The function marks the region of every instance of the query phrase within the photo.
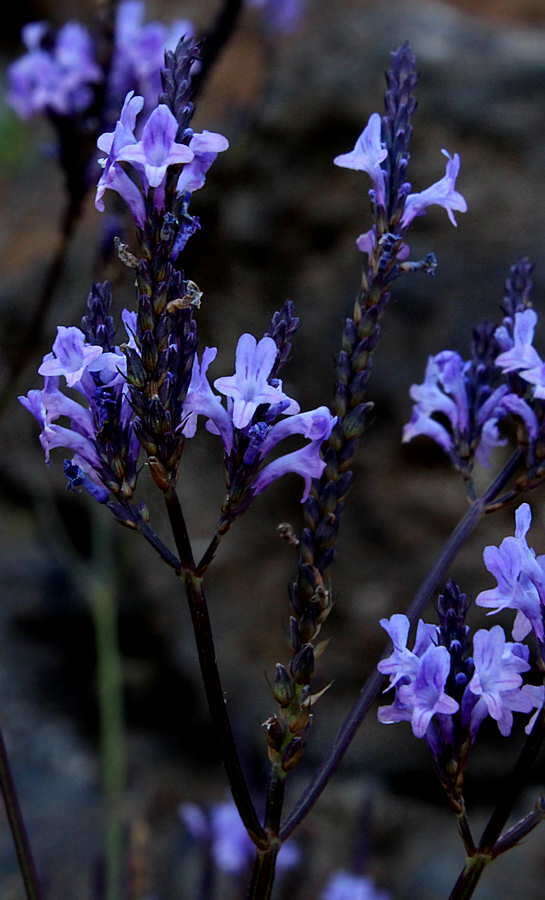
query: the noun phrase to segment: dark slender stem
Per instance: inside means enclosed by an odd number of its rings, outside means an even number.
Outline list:
[[[192,78],[192,100],[196,100],[202,92],[211,71],[236,29],[238,21],[244,6],[244,0],[223,0],[222,5],[212,26],[204,36],[204,41],[199,71]]]
[[[276,870],[276,861],[281,844],[276,840],[265,853],[257,850],[254,863],[248,896],[250,900],[260,900],[271,896]],[[285,791],[286,774],[278,766],[273,764],[271,768],[267,796],[265,816],[265,827],[267,831],[273,838],[277,838],[280,827]]]
[[[464,811],[457,815],[458,830],[468,856],[475,853],[475,845],[470,826],[466,813]]]
[[[178,497],[175,488],[171,488],[164,496],[172,531],[181,562],[183,568],[193,570],[195,566],[194,558],[190,540],[181,505]]]
[[[280,828],[285,791],[286,774],[275,765],[272,765],[270,775],[267,797],[265,819],[265,826],[272,834],[277,835]]]
[[[27,832],[24,823],[15,785],[12,774],[3,735],[0,729],[0,786],[5,806],[7,816],[13,839],[27,900],[39,900],[42,896],[37,873]]]
[[[268,836],[259,821],[240,762],[232,731],[223,690],[217,665],[215,649],[206,599],[201,578],[190,571],[185,570],[184,574],[186,590],[193,626],[202,676],[212,721],[217,733],[218,746],[221,750],[234,801],[243,822],[253,842],[264,850],[269,846]]]
[[[449,900],[468,900],[472,897],[475,890],[486,865],[490,862],[490,858],[479,854],[468,858],[464,867],[458,878],[453,890],[449,896]]]
[[[156,551],[164,562],[175,570],[179,574],[182,567],[180,561],[160,539],[156,533],[144,522],[138,522],[137,529],[142,535]]]
[[[280,837],[284,841],[305,817],[318,799],[342,760],[356,732],[379,693],[386,679],[375,669],[367,680],[358,698],[341,727],[329,756],[324,762],[281,828]],[[430,572],[422,583],[406,613],[414,625],[426,604],[443,581],[452,563],[462,546],[475,529],[483,514],[486,507],[505,486],[519,466],[523,455],[517,450],[480,498],[471,505],[451,534]]]
[[[275,877],[276,861],[279,849],[279,845],[264,853],[257,852],[248,894],[248,900],[270,900]]]

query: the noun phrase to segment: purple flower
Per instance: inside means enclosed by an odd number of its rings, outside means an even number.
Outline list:
[[[136,137],[134,133],[136,119],[144,104],[143,97],[134,96],[134,92],[130,91],[125,98],[120,117],[113,132],[103,134],[98,138],[97,147],[109,155],[105,158],[98,161],[104,170],[98,182],[95,203],[96,208],[100,211],[104,211],[104,202],[103,197],[106,190],[113,190],[121,196],[129,207],[138,225],[142,226],[145,219],[145,205],[141,192],[135,183],[118,163],[119,153],[127,145],[136,144]]]
[[[231,452],[233,443],[233,427],[230,416],[223,406],[219,397],[213,393],[206,374],[209,366],[217,356],[217,348],[204,348],[202,355],[202,361],[200,365],[196,353],[194,358],[191,379],[184,405],[184,412],[187,416],[182,431],[186,437],[191,438],[195,435],[198,416],[203,414],[216,427],[217,433],[221,434],[227,455]]]
[[[246,442],[243,465],[257,467],[280,442],[293,435],[300,435],[309,442],[301,448],[279,457],[261,468],[256,475],[251,474],[251,493],[256,496],[278,478],[289,473],[299,474],[304,480],[305,488],[302,500],[307,499],[313,478],[321,477],[325,464],[319,453],[323,442],[328,439],[337,420],[325,406],[301,413],[296,402],[283,393],[280,380],[269,378],[278,352],[276,344],[270,337],[264,337],[258,343],[252,335],[243,334],[237,345],[235,375],[217,379],[214,385],[229,398],[225,410],[220,398],[211,390],[206,371],[217,355],[217,348],[205,348],[200,364],[197,355],[194,359],[191,380],[184,405],[183,435],[189,438],[195,436],[198,415],[207,416],[206,428],[212,433],[221,435],[228,456],[234,447],[234,429],[245,434],[241,436]],[[267,406],[266,420],[250,424],[259,406]],[[284,418],[274,422],[280,415]]]
[[[166,105],[160,104],[150,115],[144,127],[141,140],[137,143],[126,144],[118,151],[117,160],[135,163],[143,169],[149,187],[156,188],[162,184],[169,166],[190,162],[193,158],[193,153],[186,145],[177,143],[175,139],[178,128],[178,123],[173,115]]]
[[[471,361],[465,361],[455,351],[443,351],[428,359],[424,383],[411,386],[410,395],[415,402],[411,419],[403,429],[403,442],[407,442],[420,435],[428,436],[452,456],[457,465],[456,451],[461,450],[466,456],[469,448],[473,450],[478,461],[487,466],[491,449],[506,443],[498,432],[498,421],[514,409],[504,404],[508,391],[507,385],[501,385],[490,393],[478,393],[472,389],[474,376],[479,377]]]
[[[320,436],[300,449],[284,455],[267,464],[258,474],[252,488],[253,494],[258,494],[265,490],[272,482],[286,474],[293,473],[300,475],[304,479],[305,487],[301,502],[305,502],[309,495],[313,479],[319,478],[322,474],[326,464],[320,455],[320,449],[323,443],[329,436],[335,424],[337,419],[329,414],[325,427],[320,432]]]
[[[181,804],[179,811],[180,816],[189,832],[196,840],[210,843],[213,860],[218,869],[234,875],[243,872],[253,859],[255,848],[245,829],[233,802],[228,801],[211,807],[207,816],[200,807],[190,803]],[[296,844],[292,841],[287,841],[282,847],[278,856],[278,867],[285,870],[293,867],[299,860],[300,854]]]
[[[516,527],[515,536],[505,538],[499,547],[489,546],[484,549],[483,557],[486,568],[497,580],[497,587],[481,592],[476,599],[476,604],[492,610],[491,614],[507,608],[518,610],[513,627],[513,636],[516,641],[524,639],[532,628],[540,641],[544,640],[543,612],[542,607],[545,596],[545,557],[536,557],[534,550],[527,545],[526,536],[531,524],[531,511],[528,504],[524,503],[515,511]]]
[[[54,376],[63,375],[66,379],[67,385],[72,387],[79,381],[88,365],[102,355],[102,347],[86,344],[84,333],[78,328],[73,326],[67,327],[58,325],[57,336],[53,344],[52,351],[44,357],[38,373],[44,376]]]
[[[380,625],[388,633],[393,645],[393,653],[388,657],[380,661],[377,666],[378,671],[391,677],[387,690],[395,686],[400,679],[405,678],[411,679],[415,677],[420,664],[420,658],[427,649],[437,641],[438,630],[437,626],[424,623],[423,620],[419,620],[415,642],[412,652],[407,647],[407,641],[411,623],[405,614],[394,614],[388,619],[384,618],[380,620]]]
[[[523,370],[534,369],[542,364],[540,356],[532,345],[537,319],[537,315],[533,309],[527,309],[522,312],[516,313],[513,334],[513,339],[510,346],[496,358],[495,364],[504,372],[519,372]],[[501,340],[502,335],[505,330],[503,325],[496,331],[503,345],[507,344],[506,336]]]
[[[87,29],[76,23],[68,23],[59,30],[51,50],[42,49],[41,43],[48,27],[43,23],[31,23],[23,28],[23,36],[28,52],[8,68],[8,102],[22,118],[26,118],[50,109],[61,115],[68,115],[86,109],[92,98],[89,85],[102,80],[102,72],[95,59],[93,43]]]
[[[467,204],[464,197],[454,189],[460,166],[460,157],[456,153],[452,158],[446,150],[441,151],[447,158],[446,171],[444,177],[420,193],[409,194],[406,199],[401,224],[401,228],[407,228],[416,216],[424,214],[430,205],[441,205],[447,212],[452,225],[458,225],[454,216],[454,211],[467,212]]]
[[[416,737],[424,737],[435,714],[450,715],[458,710],[458,703],[445,693],[444,689],[450,670],[450,656],[446,647],[430,645],[420,658],[418,667],[415,675],[408,684],[400,684],[396,689],[395,703],[388,707],[380,707],[378,711],[379,721],[385,724],[407,721],[411,722],[413,733]]]
[[[390,895],[387,892],[377,889],[371,879],[365,876],[359,876],[342,870],[331,875],[320,897],[320,900],[389,900]]]
[[[381,116],[377,113],[373,113],[351,152],[337,156],[333,161],[335,165],[360,171],[365,171],[371,178],[375,191],[377,204],[381,206],[385,205],[385,190],[384,171],[380,165],[387,158],[387,150],[381,139]]]
[[[74,455],[71,463],[65,463],[65,470],[71,487],[82,486],[100,502],[104,502],[110,490],[126,499],[132,494],[136,481],[139,444],[134,431],[132,409],[128,400],[125,377],[126,359],[117,346],[110,350],[87,342],[83,333],[79,328],[59,326],[52,353],[46,355],[38,372],[46,376],[43,390],[30,390],[27,395],[19,397],[20,402],[37,420],[41,428],[40,439],[48,463],[51,450],[60,447],[68,448]],[[59,389],[59,381],[62,374],[68,387],[73,387],[78,393],[81,403]],[[58,419],[64,419],[66,424],[57,424]]]
[[[240,337],[237,345],[235,363],[235,375],[219,378],[214,383],[215,388],[233,401],[232,418],[234,426],[239,429],[246,427],[250,422],[258,406],[287,402],[283,414],[287,415],[299,412],[299,405],[282,391],[281,381],[274,385],[267,381],[274,366],[278,350],[274,341],[271,337],[264,337],[258,342],[251,334],[245,333]]]
[[[489,715],[496,721],[501,734],[506,737],[510,734],[513,723],[513,711],[530,712],[535,706],[535,692],[524,690],[520,673],[527,671],[531,668],[528,662],[529,650],[525,645],[506,642],[502,626],[497,625],[488,631],[483,629],[475,633],[473,641],[473,657],[476,671],[466,689],[479,698],[472,711],[470,729],[474,738],[484,718]]]
[[[187,192],[192,193],[204,186],[207,172],[217,157],[218,153],[227,150],[229,146],[229,141],[223,135],[205,130],[201,133],[194,134],[189,143],[189,148],[194,154],[193,160],[184,167],[179,177],[176,191],[180,194]]]

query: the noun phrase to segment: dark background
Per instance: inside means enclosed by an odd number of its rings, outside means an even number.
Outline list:
[[[507,267],[523,254],[536,260],[536,307],[543,301],[545,206],[545,9],[542,2],[381,2],[308,0],[309,11],[299,32],[265,45],[255,16],[247,15],[209,84],[195,123],[228,135],[232,148],[219,158],[193,205],[205,225],[186,253],[185,271],[205,293],[200,322],[202,341],[220,348],[213,376],[229,373],[236,338],[244,329],[259,335],[286,296],[295,300],[302,324],[285,382],[304,408],[330,402],[333,355],[358,282],[360,261],[353,238],[368,228],[367,176],[333,167],[332,156],[350,149],[370,113],[381,108],[384,72],[390,50],[409,38],[418,57],[420,77],[411,180],[418,191],[443,175],[442,146],[463,155],[459,186],[470,206],[455,232],[440,208],[416,222],[411,240],[413,258],[434,250],[440,261],[436,280],[413,275],[400,282],[387,315],[370,391],[377,411],[358,458],[355,485],[342,528],[338,560],[332,572],[336,607],[324,630],[331,643],[321,660],[318,678],[335,683],[320,704],[305,761],[293,778],[289,796],[294,798],[322,757],[382,648],[378,618],[404,609],[466,505],[462,486],[438,450],[427,442],[401,447],[401,425],[410,417],[409,386],[422,378],[427,355],[448,347],[467,353],[473,321],[497,316]],[[48,342],[16,386],[0,424],[2,455],[0,474],[0,701],[1,719],[41,870],[47,875],[50,897],[89,898],[102,838],[93,629],[80,576],[72,574],[72,554],[89,555],[90,501],[65,494],[60,451],[49,469],[43,465],[35,425],[14,398],[39,382],[34,372],[57,323],[78,324],[90,280],[102,221],[89,199],[48,324]],[[118,578],[128,745],[128,785],[123,811],[142,876],[139,898],[192,898],[193,851],[176,816],[180,801],[218,802],[226,796],[223,774],[204,707],[188,618],[177,584],[141,540],[115,526],[113,536]],[[290,896],[313,900],[331,871],[367,859],[368,871],[397,899],[447,897],[463,858],[455,826],[435,781],[427,751],[405,725],[381,727],[369,715],[340,771],[298,836],[307,855],[309,874],[284,888]],[[256,784],[263,783],[264,745],[259,725],[275,708],[263,674],[286,657],[287,585],[295,559],[274,533],[279,520],[299,524],[299,483],[293,478],[270,488],[226,539],[209,578],[210,601],[231,715],[246,764]],[[55,240],[63,182],[53,157],[52,133],[43,121],[19,122],[3,102],[0,106],[1,208],[0,377],[37,296]],[[197,551],[207,544],[223,494],[218,442],[203,431],[187,450],[179,486]],[[481,900],[514,897],[541,898],[545,866],[542,831],[488,870],[476,895]],[[493,727],[485,728],[471,762],[468,793],[475,825],[484,823],[520,740],[521,725],[511,740],[500,739]],[[471,595],[490,585],[480,550],[513,530],[511,509],[485,521],[454,565],[453,574]],[[19,4],[1,37],[5,64],[21,52],[17,35],[24,20],[84,18],[90,7],[66,2]],[[10,900],[22,897],[7,826],[0,829],[0,897]],[[204,27],[218,4],[149,4],[148,18],[187,16]],[[120,268],[113,273],[117,310],[131,302],[130,274]],[[534,494],[534,543],[539,553],[545,550],[542,494]],[[520,816],[531,807],[543,782],[541,765],[520,805]],[[221,897],[236,896],[236,887],[224,884]],[[155,524],[165,531],[151,497]],[[485,622],[480,610],[472,618],[480,628]]]

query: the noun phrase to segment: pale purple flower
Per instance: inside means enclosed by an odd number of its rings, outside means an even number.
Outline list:
[[[441,151],[447,158],[446,170],[444,177],[421,192],[409,194],[406,199],[401,224],[401,228],[407,228],[416,216],[424,214],[430,205],[440,205],[445,209],[452,224],[457,225],[454,215],[454,211],[467,212],[467,204],[464,197],[455,189],[456,181],[460,167],[460,159],[459,154],[455,154],[452,158],[446,150]]]
[[[366,876],[359,876],[342,870],[332,874],[320,896],[320,900],[389,900],[390,894],[382,890],[377,889],[372,879]]]
[[[102,355],[102,347],[90,345],[86,342],[83,332],[79,328],[72,326],[57,326],[57,336],[53,344],[52,351],[44,356],[42,363],[38,370],[39,374],[46,376],[64,376],[68,386],[73,386],[79,381],[88,365]]]
[[[486,715],[490,715],[497,723],[501,734],[505,736],[510,734],[513,723],[513,711],[530,712],[535,706],[534,691],[527,692],[522,686],[521,672],[526,672],[531,668],[528,661],[529,651],[525,645],[506,642],[502,626],[497,625],[488,631],[483,629],[476,632],[473,641],[473,655],[475,671],[467,689],[479,698],[472,711],[470,728],[473,738]]]
[[[205,347],[202,354],[202,360],[200,364],[196,353],[194,357],[191,380],[184,405],[184,413],[187,417],[184,422],[183,433],[186,437],[191,438],[195,435],[198,416],[203,415],[214,424],[218,432],[222,437],[227,455],[231,452],[233,443],[233,429],[231,418],[226,409],[222,406],[221,399],[213,393],[207,378],[207,369],[217,356],[217,348],[211,348]]]
[[[337,421],[337,417],[333,417],[327,407],[323,406],[312,410],[288,416],[270,427],[259,447],[259,454],[263,458],[281,441],[292,435],[301,435],[308,440],[321,443],[329,437],[333,428]]]
[[[401,678],[415,679],[420,663],[420,658],[429,647],[437,642],[438,630],[437,626],[425,623],[419,619],[414,646],[412,651],[407,648],[407,641],[411,623],[405,614],[393,614],[390,619],[384,618],[380,620],[380,625],[387,633],[393,645],[393,651],[390,656],[379,661],[377,667],[378,671],[390,677],[390,681],[387,690],[395,686]]]
[[[141,192],[135,183],[118,163],[119,153],[125,146],[138,143],[134,132],[136,119],[144,104],[143,98],[135,95],[131,90],[126,96],[119,119],[113,132],[105,133],[98,138],[97,145],[102,151],[108,154],[106,158],[100,159],[99,163],[104,170],[98,182],[95,203],[96,208],[100,211],[104,211],[104,202],[103,197],[106,190],[113,190],[121,196],[129,207],[138,225],[142,226],[145,219],[145,205]]]
[[[533,309],[527,309],[522,312],[516,312],[513,333],[513,344],[496,358],[495,363],[503,372],[518,372],[541,366],[542,360],[533,346],[534,333],[537,322],[537,315]],[[497,335],[503,326],[496,331]]]
[[[117,160],[130,162],[142,168],[149,186],[156,189],[163,183],[168,166],[190,162],[193,158],[193,153],[186,145],[175,142],[178,126],[177,120],[166,105],[160,104],[150,115],[144,127],[141,140],[136,143],[123,145],[117,155]]]
[[[189,143],[189,148],[194,154],[193,160],[184,166],[177,183],[177,190],[179,194],[187,192],[191,193],[202,188],[206,180],[206,174],[217,157],[218,153],[225,151],[229,146],[229,141],[221,134],[203,130],[203,132],[194,134]]]
[[[531,524],[531,511],[528,503],[523,503],[516,511],[516,531],[514,537],[506,537],[499,547],[489,546],[484,549],[483,557],[486,568],[497,580],[496,587],[481,592],[476,599],[476,605],[491,609],[491,614],[507,608],[518,611],[513,626],[513,636],[516,641],[523,640],[532,629],[540,641],[544,641],[543,602],[545,598],[545,557],[536,557],[534,550],[527,545],[526,536]]]
[[[235,375],[215,379],[214,385],[219,392],[233,400],[232,418],[235,428],[242,429],[249,424],[258,406],[287,402],[284,415],[299,413],[299,405],[282,391],[281,381],[271,385],[268,380],[278,353],[277,346],[272,338],[264,337],[258,342],[251,334],[245,333],[240,337],[237,345],[235,363]]]
[[[26,118],[50,109],[59,114],[66,115],[83,110],[92,101],[89,85],[102,80],[102,72],[96,61],[94,46],[88,31],[81,25],[71,22],[60,28],[51,50],[41,49],[41,40],[48,27],[43,23],[31,23],[23,29],[23,36],[28,52],[8,68],[8,102],[22,118]]]
[[[378,708],[378,720],[384,724],[411,721],[413,733],[416,737],[424,737],[434,714],[450,715],[458,710],[458,703],[446,693],[444,689],[450,670],[450,656],[446,647],[430,645],[420,658],[416,674],[408,684],[400,684],[396,689],[395,703],[390,706]]]
[[[411,418],[403,429],[403,442],[407,442],[420,435],[424,435],[432,439],[448,453],[454,453],[461,444],[474,447],[476,459],[483,465],[489,465],[490,450],[507,442],[501,437],[498,428],[499,420],[513,410],[503,406],[508,390],[507,385],[500,385],[481,404],[471,403],[468,392],[473,374],[472,362],[463,360],[457,352],[447,350],[428,358],[424,383],[411,386],[410,395],[415,402]],[[438,420],[433,416],[439,416],[443,419]]]
[[[300,475],[304,479],[305,487],[301,502],[305,502],[309,495],[313,480],[321,476],[326,464],[320,455],[320,449],[323,443],[329,436],[337,419],[330,415],[326,425],[317,439],[311,441],[302,448],[277,458],[260,470],[252,486],[253,493],[258,494],[267,488],[272,482],[286,474],[292,473]]]
[[[381,116],[377,113],[373,113],[370,117],[367,124],[357,140],[354,148],[351,152],[339,155],[333,159],[335,165],[342,167],[366,172],[371,178],[375,192],[377,204],[381,206],[385,205],[385,190],[384,171],[380,165],[387,158],[387,150],[381,139]]]
[[[222,871],[235,875],[244,871],[251,862],[255,853],[255,846],[249,837],[233,802],[228,801],[211,807],[207,814],[195,804],[185,803],[180,806],[179,814],[189,832],[196,840],[209,842],[214,863]],[[292,841],[287,841],[282,847],[278,856],[278,868],[286,870],[293,867],[299,861],[300,853],[296,844]]]

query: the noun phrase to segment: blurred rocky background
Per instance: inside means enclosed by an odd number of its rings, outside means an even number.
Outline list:
[[[507,267],[523,254],[536,261],[536,306],[543,302],[545,199],[545,6],[538,0],[477,0],[442,4],[412,0],[308,0],[308,13],[297,33],[267,40],[249,11],[209,82],[196,124],[228,135],[232,149],[219,158],[194,206],[205,227],[187,249],[185,271],[205,293],[201,316],[202,341],[220,348],[215,376],[229,372],[236,338],[243,329],[259,335],[286,296],[294,299],[302,322],[286,381],[304,408],[330,401],[333,354],[359,278],[360,259],[353,238],[368,227],[367,177],[331,166],[332,156],[350,149],[370,113],[380,108],[389,51],[408,38],[417,54],[420,73],[411,181],[420,190],[443,175],[442,147],[462,153],[460,187],[470,206],[455,232],[441,209],[432,209],[413,229],[412,257],[434,250],[440,261],[436,279],[414,275],[399,282],[386,321],[370,389],[377,413],[362,447],[332,578],[336,607],[324,631],[331,640],[317,676],[334,684],[319,705],[307,755],[290,786],[291,803],[318,764],[383,646],[379,617],[404,609],[466,505],[463,488],[439,452],[427,442],[401,447],[401,425],[410,417],[409,386],[422,378],[427,355],[447,347],[466,353],[475,319],[497,317]],[[80,578],[71,571],[72,556],[88,556],[92,521],[87,500],[65,493],[60,460],[45,468],[33,424],[14,396],[38,384],[35,373],[44,345],[17,384],[1,420],[0,718],[50,900],[90,898],[98,882],[103,832],[99,770],[93,626]],[[195,898],[198,859],[177,814],[180,802],[215,803],[225,799],[225,780],[204,706],[189,621],[178,585],[137,537],[117,527],[114,534],[128,750],[128,784],[124,805],[134,898]],[[278,887],[277,896],[314,900],[332,869],[363,866],[398,900],[434,900],[448,895],[464,857],[455,827],[433,775],[427,751],[405,725],[380,728],[370,714],[336,778],[297,837],[305,853],[306,865]],[[295,566],[292,551],[275,536],[278,521],[301,521],[296,479],[271,488],[227,537],[209,577],[209,594],[228,702],[243,756],[257,791],[264,778],[264,742],[259,724],[274,710],[264,673],[286,657],[287,585]],[[1,221],[0,378],[17,349],[16,339],[37,297],[55,238],[63,194],[50,129],[38,119],[23,124],[0,102]],[[223,493],[217,440],[204,433],[188,447],[180,489],[197,548],[206,546]],[[48,323],[48,347],[57,323],[79,323],[103,223],[89,198]],[[542,830],[488,870],[476,895],[481,900],[542,897],[545,868]],[[488,727],[471,761],[468,795],[475,826],[483,823],[516,755],[518,738],[506,741]],[[490,584],[481,560],[481,547],[511,532],[512,510],[485,520],[454,566],[453,575],[471,595]],[[21,52],[18,33],[25,20],[89,18],[92,3],[24,1],[13,11],[0,40],[5,65]],[[210,0],[148,4],[150,18],[189,17],[204,27],[219,4]],[[9,831],[0,824],[0,896],[5,900],[22,898]],[[130,274],[121,267],[112,271],[117,309],[131,302]],[[545,552],[543,494],[535,493],[534,543]],[[520,813],[531,807],[540,789],[542,769],[533,774]],[[242,897],[240,886],[225,881],[218,897]],[[162,515],[149,498],[156,522]]]

